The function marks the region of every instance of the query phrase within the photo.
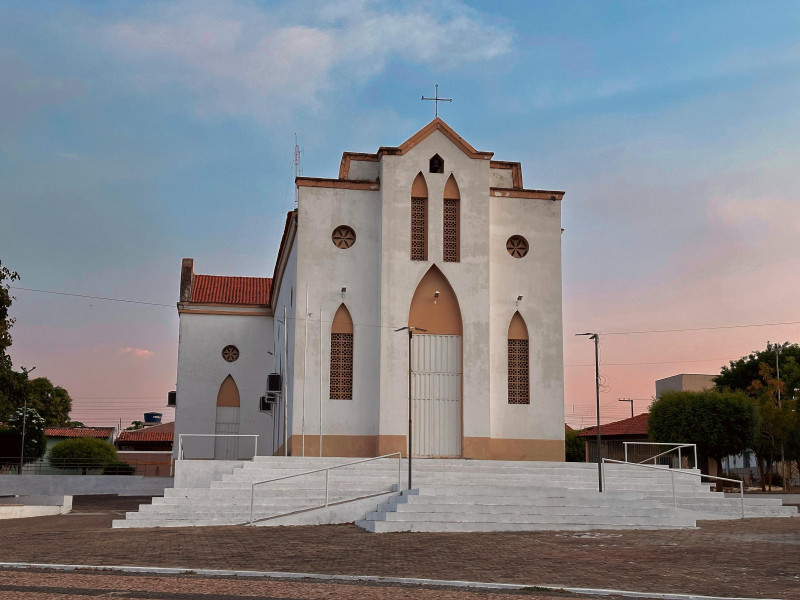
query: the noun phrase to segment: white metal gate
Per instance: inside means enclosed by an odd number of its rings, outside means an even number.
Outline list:
[[[413,430],[412,451],[414,456],[461,457],[462,406],[461,391],[462,368],[461,352],[462,338],[458,335],[414,335],[412,345],[412,406]]]
[[[218,434],[238,435],[239,431],[239,406],[217,406],[215,433]],[[239,437],[215,437],[214,460],[237,460],[239,452]]]

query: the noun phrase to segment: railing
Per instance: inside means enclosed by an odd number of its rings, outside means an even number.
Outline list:
[[[225,438],[254,438],[254,447],[253,456],[257,456],[257,444],[259,435],[255,434],[179,434],[179,441],[178,460],[184,460],[184,452],[183,437],[202,437]],[[230,459],[233,460],[239,460],[238,456],[236,459]]]
[[[20,471],[19,457],[0,457],[0,475],[20,474],[25,475],[130,475],[139,474],[135,465],[122,460],[115,462],[78,458],[53,458],[47,457],[26,459]]]
[[[624,446],[624,462],[629,462],[628,457],[628,445],[645,446],[670,446],[669,449],[656,455],[637,462],[636,464],[642,464],[651,460],[656,464],[656,459],[669,454],[677,449],[678,457],[678,468],[682,470],[682,457],[681,450],[684,448],[692,448],[694,455],[694,467],[698,468],[698,461],[697,448],[696,444],[670,443],[644,442],[623,442]]]
[[[677,509],[677,498],[675,486],[675,474],[692,476],[713,479],[719,481],[725,481],[738,484],[740,489],[741,509],[741,519],[745,518],[744,506],[743,483],[742,481],[716,476],[707,475],[679,469],[670,469],[663,466],[646,465],[639,463],[633,463],[603,458],[602,461],[602,479],[604,483],[604,488],[607,492],[608,488],[607,479],[605,475],[605,463],[611,463],[622,464],[633,467],[651,469],[656,469],[662,472],[668,471],[671,477],[673,500],[673,506]]]
[[[330,505],[329,498],[329,472],[333,470],[396,456],[398,459],[398,476],[397,491],[401,490],[401,477],[402,473],[401,464],[401,452],[393,453],[328,467],[276,478],[255,482],[251,484],[250,514],[248,523],[254,523],[254,496],[256,486],[295,478],[323,472],[325,473],[325,503],[322,505],[304,508],[303,510],[314,510],[320,508],[325,508]],[[346,500],[339,500],[333,504],[340,504],[361,499],[370,496],[360,496]],[[265,518],[275,518],[298,512],[297,510],[293,510],[275,515],[271,515]]]

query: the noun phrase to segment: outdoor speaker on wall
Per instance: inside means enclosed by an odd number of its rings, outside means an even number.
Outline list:
[[[281,373],[271,373],[268,375],[267,386],[267,392],[281,392]]]
[[[168,393],[168,397],[167,406],[174,407],[176,406],[176,391],[169,391]]]

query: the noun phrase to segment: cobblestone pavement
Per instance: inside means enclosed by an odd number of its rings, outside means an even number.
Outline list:
[[[800,517],[700,522],[697,530],[563,532],[449,533],[410,533],[370,534],[352,525],[305,527],[218,527],[111,530],[110,521],[140,499],[75,497],[73,514],[3,521],[0,542],[0,562],[28,562],[97,565],[126,565],[369,575],[515,583],[743,597],[800,599]]]
[[[0,571],[0,596],[4,599],[35,600],[71,598],[112,597],[116,598],[158,600],[232,600],[237,598],[272,600],[295,599],[382,600],[569,600],[578,596],[535,590],[523,590],[510,592],[496,591],[479,591],[451,588],[437,588],[429,586],[387,585],[293,581],[249,578],[113,574],[78,572],[28,571]],[[594,596],[579,596],[583,600],[593,600]]]

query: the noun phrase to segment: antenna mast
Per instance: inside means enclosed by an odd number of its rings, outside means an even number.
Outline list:
[[[302,175],[302,169],[300,159],[301,150],[298,144],[297,135],[295,132],[295,139],[294,158],[293,162],[294,166],[295,180]],[[295,182],[295,206],[296,208],[298,203],[299,197],[299,188]]]

